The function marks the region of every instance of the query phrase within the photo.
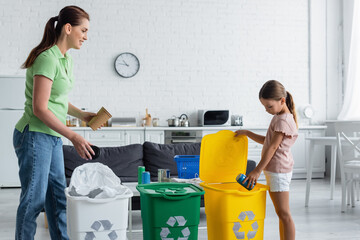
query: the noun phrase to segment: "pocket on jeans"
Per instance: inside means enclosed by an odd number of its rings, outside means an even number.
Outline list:
[[[18,130],[16,129],[14,130],[13,139],[13,143],[15,150],[19,149],[22,145],[24,141],[26,133],[28,132],[28,124],[24,129],[22,133]]]

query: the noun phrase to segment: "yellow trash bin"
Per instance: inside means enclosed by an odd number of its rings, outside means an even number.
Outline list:
[[[239,173],[246,173],[248,141],[246,136],[234,137],[234,132],[228,130],[224,130],[217,133],[206,135],[203,139],[201,144],[200,161],[200,178],[203,182],[200,185],[205,189],[205,211],[207,218],[208,240],[220,240],[254,239],[256,240],[263,239],[265,213],[266,211],[266,193],[268,186],[257,183],[253,189],[249,191],[236,182],[236,177]]]

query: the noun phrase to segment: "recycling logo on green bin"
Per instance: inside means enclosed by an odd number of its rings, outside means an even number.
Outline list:
[[[247,233],[241,229],[243,229],[243,226],[240,224],[249,224],[251,223],[244,222],[246,218],[247,217],[249,221],[251,221],[255,218],[255,214],[251,211],[244,211],[243,213],[242,211],[238,217],[241,221],[242,222],[234,222],[233,231],[237,239],[245,239],[245,235],[247,238],[248,239],[254,239],[256,235],[258,228],[259,227],[257,221],[256,221],[251,224],[252,230],[249,230]]]
[[[161,240],[188,240],[188,239],[190,235],[190,231],[188,227],[185,227],[181,230],[182,236],[177,236],[177,238],[173,237],[172,236],[171,232],[171,228],[165,227],[164,229],[163,227],[160,233]],[[181,227],[186,225],[187,220],[182,216],[176,216],[172,217],[171,215],[166,223],[171,227],[174,227],[176,224],[177,222],[177,226]]]

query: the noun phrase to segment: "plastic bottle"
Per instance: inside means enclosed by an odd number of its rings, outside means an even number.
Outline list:
[[[138,166],[138,184],[142,184],[142,173],[145,172],[145,167],[143,166]]]
[[[246,177],[246,175],[244,174],[239,174],[236,178],[236,180],[237,182],[248,190],[249,190],[249,191],[253,189],[255,185],[255,183],[254,183],[248,187],[249,180],[248,180],[244,183],[242,183]]]

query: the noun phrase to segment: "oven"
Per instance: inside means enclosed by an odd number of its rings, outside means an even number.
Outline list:
[[[165,144],[169,144],[188,143],[192,143],[201,142],[202,136],[202,131],[190,130],[166,130],[165,133]]]

